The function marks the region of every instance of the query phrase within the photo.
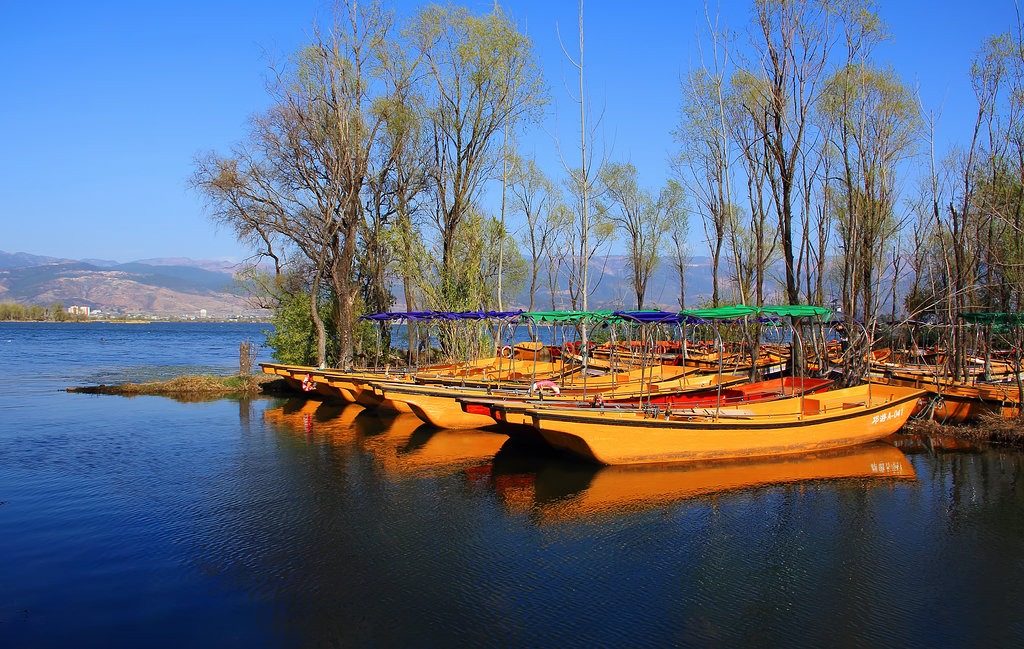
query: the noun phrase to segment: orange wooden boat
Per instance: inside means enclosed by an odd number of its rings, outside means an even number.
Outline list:
[[[509,399],[522,403],[538,392],[528,393],[523,385],[519,391],[505,391],[442,385],[421,385],[380,381],[370,381],[369,385],[380,400],[396,403],[401,402],[407,405],[411,411],[424,421],[440,428],[478,428],[498,423],[487,409],[466,411],[458,399],[492,397],[498,399]],[[693,390],[706,390],[721,383],[723,387],[744,382],[746,377],[738,375],[703,375],[661,382],[643,383],[639,381],[621,382],[616,386],[590,387],[587,391],[577,388],[561,386],[559,394],[536,398],[538,403],[570,403],[585,398],[620,398],[645,399],[652,395],[678,394]]]
[[[529,414],[533,426],[549,445],[590,461],[606,464],[650,463],[784,455],[849,446],[884,438],[902,427],[925,392],[914,388],[865,384],[811,396],[747,404],[741,408],[699,408],[669,411],[654,417],[644,414],[606,410],[583,411],[537,407]]]
[[[1018,417],[1021,412],[1019,393],[1016,383],[991,383],[942,380],[928,375],[896,372],[888,376],[871,379],[880,383],[910,387],[926,391],[930,398],[922,403],[917,413],[943,423],[956,424],[975,421],[986,415],[992,415],[1007,418]]]
[[[629,398],[613,395],[605,399],[584,402],[576,401],[546,400],[539,404],[535,400],[519,400],[506,397],[476,396],[462,396],[457,399],[466,413],[488,415],[498,423],[506,425],[506,432],[511,436],[537,438],[536,431],[532,426],[532,413],[538,405],[551,409],[607,408],[622,412],[642,413],[654,409],[661,411],[700,408],[714,409],[718,407],[729,408],[742,407],[746,404],[825,392],[834,382],[828,379],[800,379],[786,378],[726,386],[719,390],[713,388],[667,395],[650,394]]]

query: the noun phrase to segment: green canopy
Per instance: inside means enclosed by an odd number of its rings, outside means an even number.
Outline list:
[[[824,317],[830,314],[831,310],[824,307],[808,305],[778,305],[776,306],[766,306],[759,309],[761,313],[770,314],[782,317]]]
[[[741,305],[729,305],[715,308],[698,309],[681,312],[682,314],[711,320],[726,319],[737,319],[749,316],[772,315],[779,317],[823,317],[831,313],[831,310],[823,307],[808,305],[783,305],[759,307],[753,307]]]
[[[726,319],[736,319],[748,316],[757,315],[758,309],[751,307],[739,305],[729,305],[720,307],[703,309],[687,310],[680,312],[685,315],[709,320]]]
[[[1014,324],[1024,324],[1024,314],[1020,313],[1001,313],[997,312],[987,313],[974,312],[972,313],[960,313],[957,317],[967,323],[976,324],[999,324],[1003,325]]]
[[[590,320],[604,318],[611,315],[615,312],[611,310],[605,310],[603,311],[555,311],[533,312],[526,312],[521,315],[524,317],[528,317],[538,322],[578,323],[583,320]]]
[[[734,320],[750,316],[769,315],[779,317],[824,317],[832,312],[828,309],[823,307],[807,305],[785,305],[761,307],[755,307],[740,305],[728,305],[720,307],[679,311],[679,315],[708,320]],[[621,315],[611,310],[599,311],[557,311],[525,312],[521,316],[530,318],[537,322],[566,323],[578,323],[584,320],[594,320],[607,319],[613,321],[636,321],[635,315],[632,319],[625,312]],[[633,314],[650,313],[661,313],[655,310],[628,312]]]

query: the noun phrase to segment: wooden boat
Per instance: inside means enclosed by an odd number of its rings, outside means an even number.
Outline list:
[[[303,392],[302,378],[301,376],[297,379],[292,375],[296,372],[304,370],[307,372],[317,369],[312,367],[287,365],[274,363],[260,363],[261,368],[264,373],[278,376],[287,382],[291,389],[298,392]]]
[[[550,409],[591,409],[599,408],[612,409],[618,412],[650,413],[652,408],[662,411],[669,409],[705,408],[709,409],[742,407],[746,404],[825,392],[834,382],[829,379],[801,379],[787,378],[748,383],[743,383],[717,389],[705,389],[668,395],[648,394],[628,397],[617,395],[587,402],[547,400],[540,404],[535,401],[504,398],[463,396],[457,399],[465,412],[475,414],[488,414],[497,422],[515,427],[518,433],[533,437],[529,432],[532,428],[532,413],[539,404]]]
[[[871,369],[878,374],[922,375],[928,377],[943,376],[947,375],[946,357],[943,353],[932,357],[920,356],[912,352],[884,349],[872,351]],[[1013,363],[995,358],[990,358],[988,365],[990,379],[1012,379],[1014,375]],[[969,355],[965,360],[967,376],[979,378],[985,376],[986,362],[984,357]]]
[[[270,364],[263,364],[264,372],[279,375],[286,379],[291,387],[297,391],[322,397],[329,400],[356,403],[364,407],[403,413],[411,412],[404,403],[393,403],[379,397],[367,386],[370,381],[411,382],[410,375],[401,373],[330,369]]]
[[[705,371],[718,371],[720,364],[724,371],[736,373],[749,372],[752,365],[749,355],[736,352],[727,352],[723,354],[716,352],[694,352],[678,358],[677,362],[682,365],[698,368]],[[757,367],[760,372],[767,374],[783,371],[788,358],[788,353],[782,354],[764,345],[757,359]]]
[[[930,398],[924,401],[915,413],[943,423],[956,424],[975,421],[987,415],[1011,418],[1019,416],[1021,411],[1019,391],[1015,383],[993,383],[945,380],[922,374],[896,372],[872,379],[878,383],[909,387],[926,391]]]
[[[785,377],[762,381],[729,385],[723,384],[721,391],[716,388],[671,394],[663,393],[650,393],[641,399],[627,398],[614,395],[603,401],[607,403],[645,403],[661,406],[688,407],[721,405],[727,407],[733,404],[788,397],[823,392],[833,386],[834,380],[821,378],[801,378]]]
[[[723,386],[739,384],[745,381],[747,377],[736,375],[700,375],[685,380],[677,379],[659,383],[621,382],[615,387],[608,385],[597,388],[561,388],[558,395],[540,396],[525,386],[515,389],[502,390],[438,385],[420,385],[379,381],[368,383],[379,399],[394,402],[404,402],[410,410],[424,421],[440,428],[478,428],[495,424],[496,420],[487,409],[467,411],[459,400],[463,398],[481,398],[490,397],[518,402],[557,403],[573,403],[585,398],[623,398],[638,401],[650,396],[681,394],[688,391],[705,390],[712,386],[718,386],[720,379]]]
[[[591,411],[535,407],[530,414],[531,423],[548,445],[588,460],[603,464],[622,464],[702,460],[783,455],[850,446],[886,437],[902,427],[924,392],[915,388],[866,384],[810,396],[747,404],[742,408],[697,408],[669,411],[657,416],[604,409]]]
[[[661,384],[675,382],[686,383],[690,380],[698,380],[698,369],[663,365],[641,367],[616,365],[614,371],[589,366],[587,373],[583,373],[581,365],[571,364],[564,366],[553,362],[547,367],[542,363],[537,366],[545,371],[532,371],[529,365],[519,364],[519,371],[483,373],[478,375],[419,372],[413,375],[417,383],[491,389],[524,389],[539,380],[549,380],[557,383],[562,391],[571,390],[584,391],[584,385],[589,392],[611,389],[637,381]]]
[[[373,382],[368,385],[380,399],[403,403],[418,417],[423,421],[439,428],[460,429],[469,429],[485,427],[496,423],[489,415],[464,412],[455,398],[460,394],[480,394],[480,391],[459,390],[442,386],[430,386],[381,382]]]

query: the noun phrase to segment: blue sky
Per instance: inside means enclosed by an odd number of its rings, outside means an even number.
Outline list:
[[[329,5],[318,0],[167,2],[12,2],[0,2],[0,75],[0,250],[73,258],[100,258],[124,261],[155,257],[240,260],[247,254],[228,231],[218,231],[206,217],[201,199],[186,187],[195,154],[212,149],[224,152],[244,135],[246,119],[268,102],[263,88],[268,56],[279,60],[302,44],[316,14],[328,15]],[[685,0],[677,2],[636,2],[628,11],[620,1],[585,3],[585,51],[590,100],[603,113],[603,145],[612,160],[628,160],[636,166],[643,184],[656,190],[671,175],[666,159],[674,147],[670,134],[677,121],[679,75],[697,58],[696,33],[703,23],[703,2]],[[877,50],[876,60],[892,64],[907,82],[919,84],[925,105],[942,111],[938,136],[939,149],[967,140],[976,111],[967,77],[971,56],[985,37],[1009,29],[1017,16],[1011,0],[953,1],[879,1],[879,13],[889,25],[893,40]],[[505,4],[534,40],[563,123],[557,129],[565,135],[574,127],[568,116],[574,109],[564,91],[562,75],[567,72],[556,35],[556,22],[570,49],[575,45],[578,6],[572,1],[527,1]],[[555,129],[552,117],[545,131],[537,128],[522,140],[553,176],[561,172],[549,133]],[[731,30],[745,29],[748,2],[726,2],[721,16]],[[409,16],[421,2],[391,2],[398,13]],[[490,2],[467,3],[468,7],[484,12]]]

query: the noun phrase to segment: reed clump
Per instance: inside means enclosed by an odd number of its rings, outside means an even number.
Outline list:
[[[991,442],[1019,446],[1024,446],[1024,418],[1004,418],[994,413],[983,415],[974,423],[955,425],[942,423],[927,419],[911,419],[905,427],[904,431],[913,434],[932,435],[945,435],[973,442]]]

